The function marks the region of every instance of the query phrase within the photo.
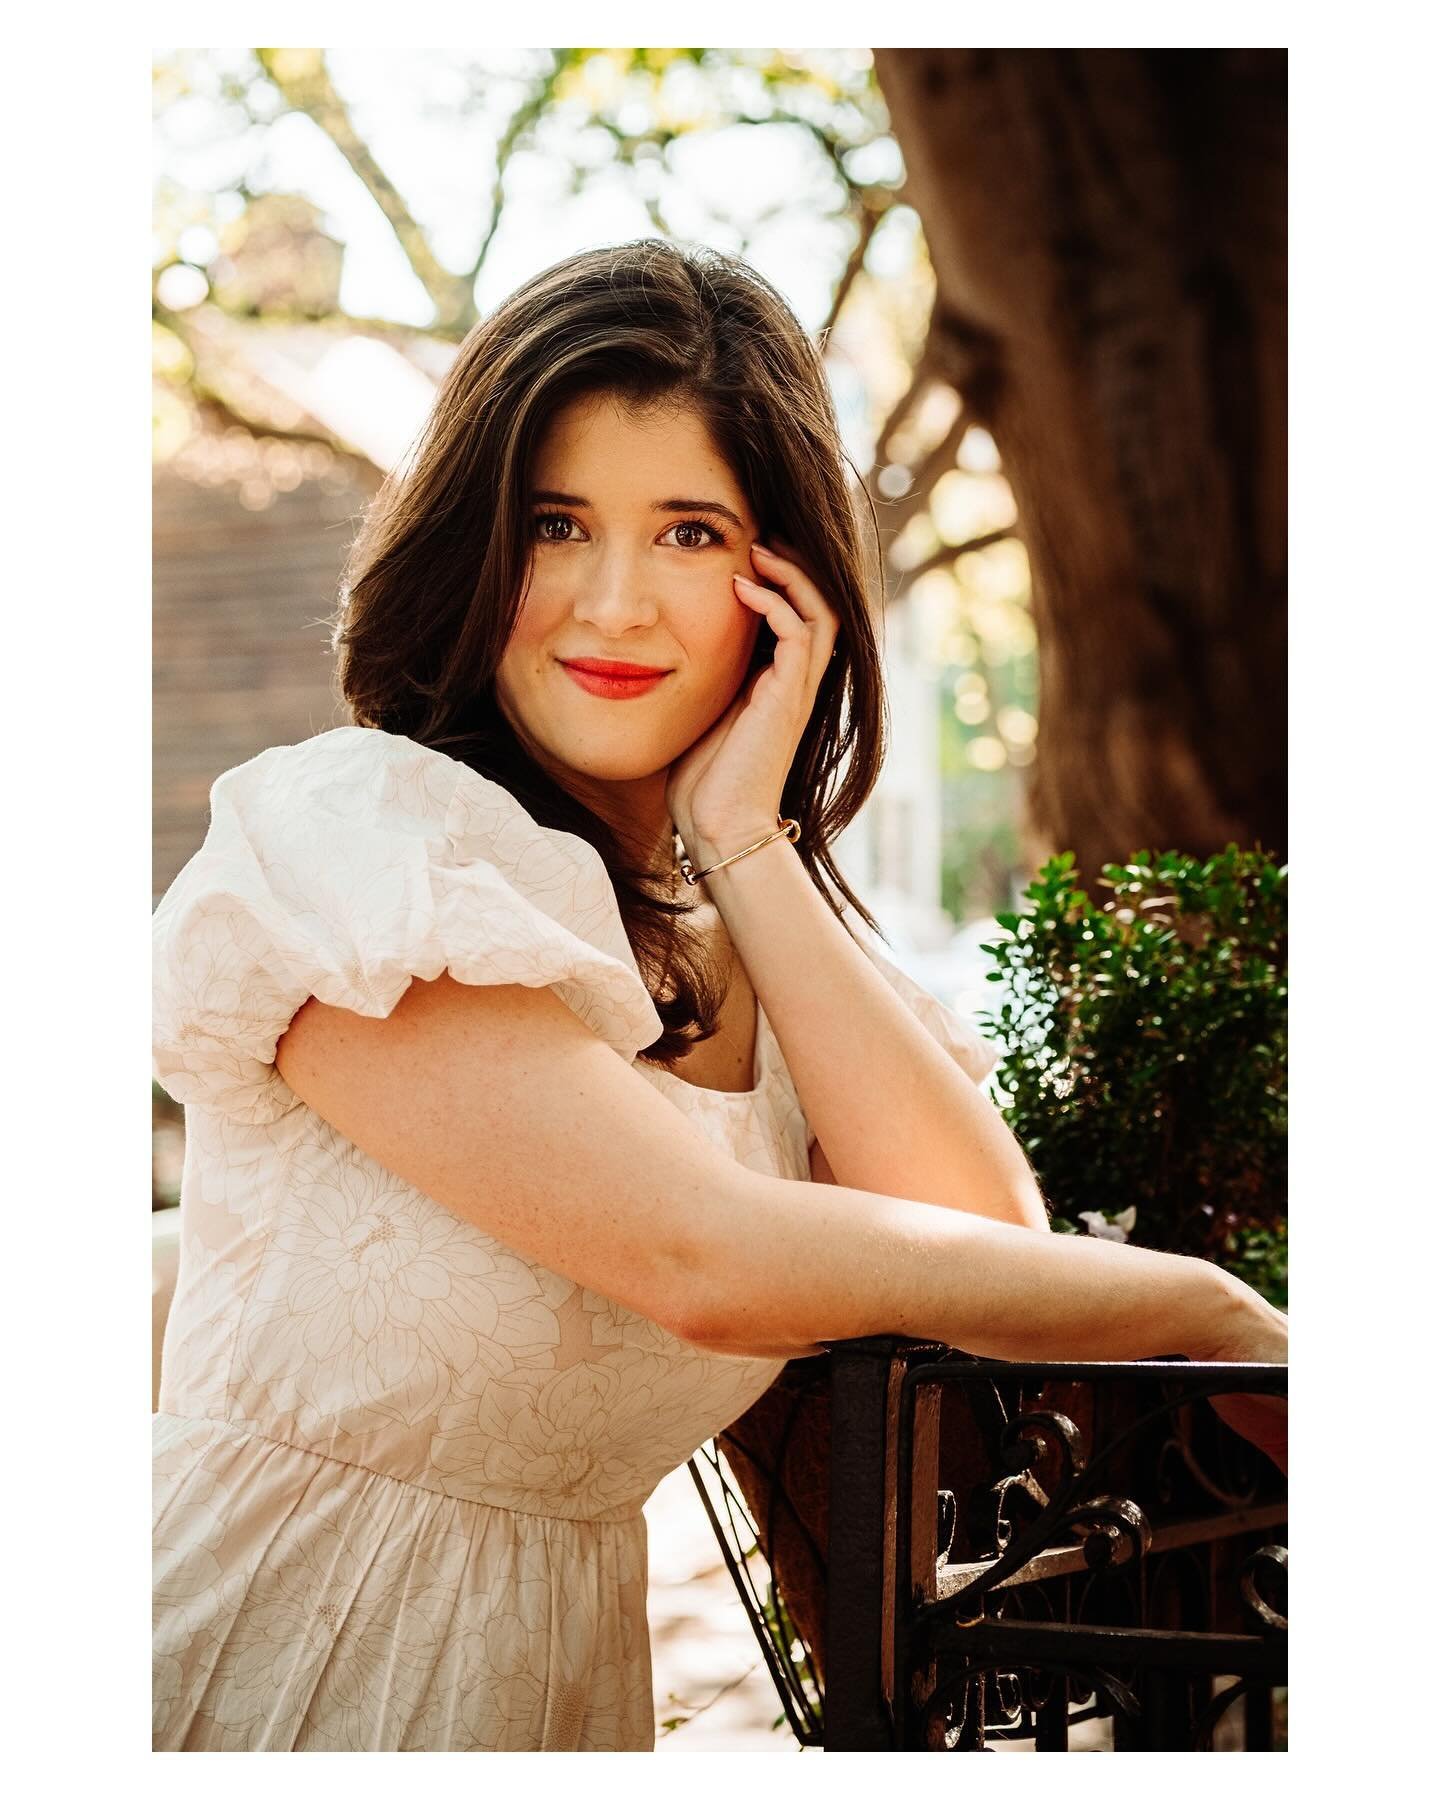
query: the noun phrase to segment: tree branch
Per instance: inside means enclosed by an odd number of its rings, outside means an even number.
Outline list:
[[[874,491],[874,479],[886,461],[884,453],[891,438],[918,399],[921,392],[933,376],[933,357],[931,345],[928,339],[911,374],[910,383],[891,409],[876,437],[871,471],[867,477],[867,487]]]
[[[490,220],[466,279],[468,289],[472,294],[499,226],[505,198],[504,181],[509,162],[525,134],[537,121],[553,98],[555,87],[560,77],[576,58],[575,49],[557,49],[552,52],[554,61],[533,92],[515,111],[497,145],[495,178],[492,187],[492,210]]]
[[[218,420],[228,426],[240,426],[256,439],[271,439],[303,447],[322,447],[334,455],[368,463],[347,445],[343,445],[321,429],[310,431],[282,428],[247,415],[232,402],[207,385],[198,373],[188,386],[197,403],[215,414]]]
[[[323,424],[301,409],[303,416],[312,420],[312,428],[287,428],[248,413],[217,386],[207,366],[202,345],[181,316],[173,313],[158,302],[152,302],[152,317],[184,345],[191,357],[191,372],[183,381],[173,384],[189,394],[196,404],[211,409],[229,423],[241,426],[254,437],[275,439],[301,445],[320,445],[339,455],[359,458],[361,454],[336,438]]]
[[[857,239],[835,289],[827,316],[817,335],[822,342],[834,326],[853,285],[861,270],[871,241],[892,200],[888,195],[883,205],[875,206],[870,199],[871,190],[862,190],[860,197],[860,212]]]
[[[914,568],[901,572],[902,583],[909,585],[934,570],[952,563],[962,555],[987,548],[996,543],[1009,540],[1017,536],[1017,526],[1013,524],[976,536],[957,545],[943,545]]]
[[[445,268],[435,256],[424,230],[352,124],[348,109],[331,81],[323,50],[258,49],[254,52],[264,71],[293,109],[310,117],[337,147],[386,217],[410,265],[436,309],[435,331],[445,336],[460,336],[476,318],[471,285]]]
[[[908,521],[927,505],[937,481],[953,467],[960,444],[972,421],[963,400],[954,420],[942,438],[933,446],[915,472],[911,489],[894,501],[882,499],[876,503],[886,509],[885,523],[898,534]]]

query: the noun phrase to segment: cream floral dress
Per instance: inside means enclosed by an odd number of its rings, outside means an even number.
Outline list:
[[[188,1750],[642,1750],[654,1747],[642,1505],[661,1479],[762,1394],[783,1364],[709,1354],[512,1250],[392,1175],[298,1100],[273,1067],[275,1044],[307,996],[369,1016],[388,1016],[413,977],[552,987],[599,1036],[741,1164],[805,1181],[811,1135],[769,1024],[760,1012],[751,1091],[704,1090],[634,1058],[661,1033],[599,855],[576,835],[540,827],[504,788],[442,754],[384,732],[347,727],[259,755],[214,784],[209,834],[156,911],[155,1072],[187,1114],[179,1281],[165,1334],[155,1445],[155,1747]],[[866,950],[934,1034],[978,1080],[993,1060],[982,1039],[875,950]]]

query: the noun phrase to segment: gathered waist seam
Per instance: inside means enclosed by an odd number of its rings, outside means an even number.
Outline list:
[[[540,1512],[450,1493],[341,1457],[264,1433],[249,1425],[221,1417],[201,1417],[158,1411],[153,1416],[160,1419],[173,1419],[179,1424],[217,1427],[230,1434],[287,1449],[386,1481],[395,1483],[439,1500],[514,1514],[520,1517],[599,1526],[632,1524],[643,1516],[642,1506],[618,1517],[598,1518],[592,1516]]]

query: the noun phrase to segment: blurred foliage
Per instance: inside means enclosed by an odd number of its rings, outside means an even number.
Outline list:
[[[958,730],[942,710],[942,854],[940,903],[953,920],[965,922],[993,915],[1011,901],[1016,882],[1015,871],[1023,865],[1024,853],[1018,821],[1024,805],[1017,775],[1003,770],[982,774],[955,764],[950,741]]]
[[[374,101],[353,102],[333,72],[363,53],[314,49],[172,50],[159,53],[153,69],[153,106],[164,149],[156,195],[153,263],[157,278],[176,262],[205,274],[225,253],[223,237],[275,183],[271,144],[298,119],[328,139],[383,214],[434,310],[426,329],[456,341],[477,318],[475,291],[520,174],[532,178],[543,163],[572,197],[622,178],[660,236],[698,238],[744,254],[765,227],[827,214],[861,247],[894,199],[904,174],[867,51],[568,48],[518,51],[392,53],[389,72],[394,105],[409,110],[411,141],[441,131],[454,143],[460,188],[448,196],[433,181],[400,183],[391,163],[406,163],[406,151]],[[688,153],[693,139],[741,129],[800,137],[819,157],[814,179],[756,209],[748,182],[708,181]],[[272,318],[293,314],[277,256],[263,309]],[[203,183],[179,179],[179,167],[203,170]],[[848,266],[842,239],[835,270],[842,281]]]
[[[823,1697],[820,1682],[804,1639],[784,1602],[781,1592],[773,1579],[767,1584],[767,1596],[761,1610],[764,1623],[778,1658],[789,1660],[805,1697],[806,1706],[817,1723],[823,1724]],[[789,1723],[784,1711],[772,1721],[771,1730],[779,1730]]]
[[[339,312],[339,290],[344,247],[322,229],[320,210],[301,195],[275,193],[255,196],[240,216],[223,227],[218,240],[219,254],[210,268],[215,302],[230,314],[258,316],[274,312],[322,320]]]
[[[1208,1257],[1240,1275],[1278,1305],[1285,1305],[1287,1276],[1286,871],[1259,849],[1241,852],[1234,844],[1203,862],[1181,853],[1138,852],[1131,863],[1103,871],[1110,896],[1098,907],[1075,883],[1071,853],[1048,860],[1025,892],[1029,910],[999,915],[1002,939],[986,948],[997,964],[986,979],[1003,984],[1003,1004],[984,1020],[1004,1053],[995,1077],[1009,1122],[1030,1158],[1059,1229],[1096,1231],[1164,1250]]]
[[[1013,538],[960,557],[955,568],[926,575],[918,600],[935,614],[933,657],[940,671],[940,762],[944,807],[942,823],[942,903],[953,918],[965,920],[993,914],[1013,903],[1016,871],[1026,863],[1019,822],[1023,814],[1023,772],[1034,762],[1038,706],[1035,636],[1031,615],[1028,558]]]

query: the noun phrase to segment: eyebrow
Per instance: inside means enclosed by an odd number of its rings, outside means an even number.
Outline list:
[[[652,510],[660,513],[675,514],[706,512],[723,517],[734,525],[736,529],[743,532],[746,528],[742,520],[727,506],[711,500],[674,498],[654,503]],[[592,503],[578,496],[554,490],[534,490],[530,495],[532,502],[553,504],[581,508],[588,508]]]

